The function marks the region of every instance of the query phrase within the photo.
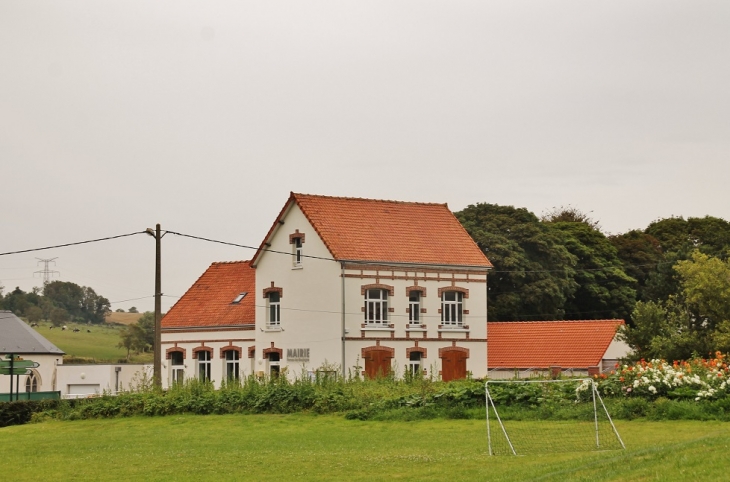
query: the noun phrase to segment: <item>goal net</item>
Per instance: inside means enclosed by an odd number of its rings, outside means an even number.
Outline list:
[[[509,380],[489,381],[485,382],[487,435],[490,455],[523,455],[541,453],[609,450],[624,449],[624,444],[592,379],[567,379],[563,380]]]

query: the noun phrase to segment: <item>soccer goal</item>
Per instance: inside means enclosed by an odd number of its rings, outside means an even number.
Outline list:
[[[624,444],[592,379],[567,379],[563,380],[495,380],[485,382],[486,400],[486,427],[490,455],[524,455],[541,453],[609,450],[626,449]]]

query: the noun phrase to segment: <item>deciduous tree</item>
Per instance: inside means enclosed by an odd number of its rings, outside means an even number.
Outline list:
[[[455,214],[465,228],[494,265],[494,270],[490,272],[488,285],[489,320],[563,319],[566,300],[571,297],[578,287],[574,280],[576,259],[562,246],[560,236],[549,229],[532,213],[525,209],[484,203],[469,206]]]

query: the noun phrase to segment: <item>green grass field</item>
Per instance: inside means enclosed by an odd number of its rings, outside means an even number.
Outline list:
[[[64,331],[59,328],[49,329],[51,323],[40,323],[36,330],[52,343],[65,352],[67,356],[91,358],[98,362],[116,362],[120,359],[126,358],[126,349],[116,347],[120,340],[120,332],[124,327],[117,325],[104,324],[98,325],[90,325],[71,323],[66,324],[68,329]],[[130,359],[131,363],[152,363],[152,353],[137,355],[133,353]],[[74,333],[73,328],[79,328],[80,332]]]
[[[248,480],[485,480],[516,481],[533,480],[558,481],[727,480],[727,455],[730,444],[730,425],[718,422],[673,421],[669,422],[618,422],[617,426],[627,446],[627,451],[590,452],[524,456],[487,456],[485,422],[476,420],[434,420],[414,422],[376,422],[348,421],[339,416],[297,415],[248,415],[143,417],[63,422],[55,421],[3,428],[0,433],[10,450],[0,460],[0,473],[11,475],[13,481],[50,480]]]

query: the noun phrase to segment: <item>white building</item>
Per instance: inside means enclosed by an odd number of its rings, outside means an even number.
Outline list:
[[[0,358],[5,359],[6,355],[17,355],[26,360],[37,362],[40,366],[28,370],[27,375],[12,376],[13,392],[17,394],[17,385],[19,384],[20,392],[51,392],[58,391],[57,384],[57,367],[63,363],[64,352],[50,342],[10,311],[0,311]],[[11,375],[0,375],[0,393],[6,394],[10,392]]]
[[[234,375],[311,372],[321,370],[368,376],[419,369],[445,380],[464,378],[469,371],[475,378],[487,375],[486,292],[487,272],[492,266],[446,205],[306,195],[292,193],[250,262],[214,263],[163,318],[163,372],[167,370],[166,385],[182,377],[208,378],[217,382]]]

